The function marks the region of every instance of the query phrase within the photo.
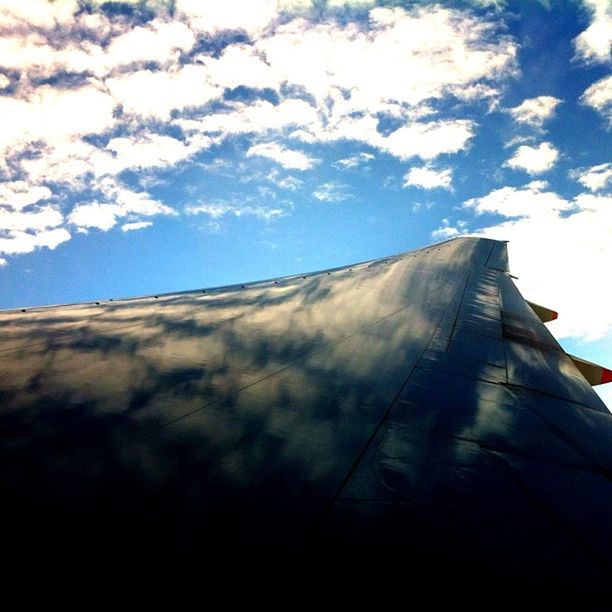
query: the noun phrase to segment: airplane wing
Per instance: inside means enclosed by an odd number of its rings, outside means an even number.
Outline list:
[[[310,569],[411,577],[412,582],[442,577],[465,586],[478,577],[479,585],[542,584],[597,588],[605,583],[612,556],[612,416],[573,361],[561,348],[510,280],[505,242],[464,237],[408,253],[338,269],[242,285],[141,298],[0,312],[0,490],[2,525],[11,525],[2,542],[6,556],[51,558],[59,548],[76,558],[167,559],[201,557],[238,572],[284,572],[311,562]]]

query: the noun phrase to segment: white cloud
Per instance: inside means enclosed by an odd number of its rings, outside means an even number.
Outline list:
[[[280,177],[278,170],[274,169],[265,177],[275,185],[280,188],[292,191],[296,191],[298,189],[303,185],[303,181],[293,176],[288,176]]]
[[[517,122],[524,123],[536,126],[541,126],[546,120],[551,118],[554,114],[555,109],[562,100],[552,96],[539,96],[534,98],[524,100],[520,105],[510,108],[508,112],[512,115]]]
[[[19,230],[8,232],[7,237],[0,237],[0,253],[7,255],[11,255],[27,253],[39,248],[45,247],[53,250],[60,244],[72,238],[70,234],[65,228],[56,228],[33,233]]]
[[[333,165],[341,169],[350,169],[358,167],[366,164],[370,161],[375,157],[373,154],[365,152],[361,152],[355,155],[337,160]]]
[[[176,0],[176,10],[178,14],[187,18],[189,25],[197,31],[208,33],[214,33],[225,30],[243,30],[250,34],[256,34],[262,31],[278,14],[276,0],[225,0],[221,2],[214,0]]]
[[[443,153],[454,153],[466,148],[467,143],[474,133],[474,123],[468,120],[459,119],[455,120],[444,120],[426,123],[416,122],[396,130],[387,136],[378,138],[377,143],[379,148],[403,160],[416,156],[426,160],[431,160]]]
[[[99,175],[108,174],[116,174],[127,168],[138,169],[171,166],[186,159],[200,149],[204,143],[199,143],[194,147],[168,136],[146,133],[140,136],[130,137],[119,137],[110,140],[106,148],[112,155],[97,154],[93,170]]]
[[[247,157],[258,156],[269,158],[286,168],[305,171],[311,168],[318,162],[318,160],[300,151],[289,149],[277,143],[261,143],[256,145],[251,146],[247,152]]]
[[[0,132],[0,152],[24,146],[32,141],[40,141],[54,144],[78,136],[102,132],[110,128],[116,122],[113,116],[114,101],[107,93],[92,85],[87,85],[71,90],[62,90],[46,85],[40,87],[26,99],[22,99],[5,96],[0,96],[0,117],[10,117],[10,121],[5,121]]]
[[[168,120],[172,111],[201,106],[221,95],[223,90],[210,83],[207,70],[203,66],[193,65],[186,65],[178,70],[172,71],[159,71],[143,70],[108,79],[106,83],[112,95],[125,111],[141,117],[149,117],[164,120]]]
[[[123,224],[121,228],[123,232],[126,232],[138,230],[146,228],[154,224],[150,221],[144,221],[140,222],[136,222]]]
[[[570,176],[586,187],[591,191],[599,191],[605,188],[608,184],[612,184],[612,163],[606,163],[586,168],[578,169],[570,172]]]
[[[129,64],[135,62],[155,62],[162,64],[177,60],[180,52],[187,52],[195,45],[196,37],[190,28],[178,21],[164,21],[157,19],[150,22],[145,26],[138,26],[121,35],[114,38],[108,47],[104,61],[108,65],[107,70],[117,66]]]
[[[414,186],[426,189],[440,188],[447,189],[451,189],[452,183],[452,169],[436,169],[425,166],[420,167],[414,167],[410,169],[404,177],[403,187]]]
[[[369,24],[335,20],[335,11],[310,20],[295,15],[311,15],[311,5],[300,0],[229,0],[225,2],[177,0],[172,11],[168,1],[155,2],[156,18],[136,28],[125,19],[87,11],[75,14],[81,4],[75,1],[0,0],[0,65],[21,73],[14,90],[0,95],[0,118],[7,118],[0,133],[0,171],[7,180],[0,185],[0,203],[11,208],[3,215],[15,252],[26,252],[71,234],[51,233],[67,223],[81,230],[148,223],[151,215],[175,213],[170,207],[147,194],[130,191],[116,179],[124,169],[150,173],[189,160],[198,152],[239,134],[251,140],[246,156],[266,157],[286,168],[304,171],[319,163],[306,148],[286,147],[286,136],[307,144],[354,141],[403,160],[416,157],[426,160],[465,149],[477,126],[463,115],[437,120],[438,101],[451,100],[460,114],[462,101],[493,100],[502,81],[516,72],[516,43],[495,25],[472,14],[435,5],[402,9],[376,8],[369,12]],[[250,41],[229,43],[218,56],[201,52],[189,57],[197,40],[227,30],[243,30]],[[278,103],[260,99],[222,100],[225,88],[274,89]],[[250,214],[266,219],[282,213],[282,209],[232,205],[223,214]],[[268,179],[281,189],[295,190],[303,186],[299,179],[269,174]],[[374,158],[372,152],[338,160],[336,167],[354,168]],[[328,201],[347,198],[342,188],[322,186],[314,192]],[[393,117],[399,128],[383,135],[378,129],[380,116]],[[60,199],[67,216],[60,222],[55,204]],[[0,76],[0,89],[7,84],[12,71]],[[39,233],[42,223],[59,222]],[[402,78],[397,77],[396,65],[402,65]],[[101,7],[101,1],[92,0],[91,7]],[[142,66],[155,61],[157,69]]]
[[[547,183],[540,181],[533,181],[523,188],[507,187],[497,189],[482,197],[469,199],[464,203],[465,207],[474,210],[477,214],[494,213],[510,218],[521,217],[535,218],[555,214],[572,207],[571,203],[555,193],[550,191],[544,191],[547,187]]]
[[[612,125],[612,76],[608,76],[603,78],[596,82],[586,89],[581,98],[581,101],[601,114],[607,119],[609,124]]]
[[[540,174],[551,169],[559,158],[559,152],[550,142],[544,142],[539,145],[534,147],[525,145],[520,146],[509,160],[504,164],[511,168],[523,170],[531,174]]]
[[[502,240],[509,240],[510,261],[513,274],[518,276],[517,284],[526,298],[559,311],[561,317],[550,326],[557,337],[577,337],[589,340],[603,337],[612,331],[612,311],[609,306],[609,287],[605,281],[612,266],[612,197],[589,194],[581,194],[569,202],[553,192],[542,192],[533,205],[533,213],[480,230],[475,234]],[[526,193],[524,198],[531,199],[534,193]],[[529,209],[526,202],[524,210]]]
[[[550,326],[557,337],[576,337],[590,340],[603,337],[612,332],[612,312],[609,307],[609,291],[605,279],[612,264],[612,197],[583,193],[570,200],[550,190],[546,182],[534,181],[522,188],[506,187],[495,190],[484,196],[466,201],[463,206],[478,213],[494,212],[507,218],[501,222],[476,231],[473,235],[508,241],[512,273],[518,276],[517,285],[526,298],[550,307],[560,312],[560,318]],[[433,235],[439,239],[467,233],[465,222],[460,222],[453,226],[445,219],[442,225]]]
[[[117,218],[123,214],[122,207],[116,204],[93,202],[78,204],[69,215],[69,221],[78,227],[86,229],[95,228],[106,231],[112,228],[117,222]]]
[[[25,181],[0,182],[0,206],[4,206],[19,210],[43,200],[48,199],[52,196],[52,192],[48,187],[42,186],[33,186]]]
[[[456,237],[465,233],[466,222],[460,219],[453,227],[447,217],[442,220],[442,226],[432,232],[432,238],[439,240],[445,240]]]
[[[231,89],[241,86],[262,89],[267,88],[278,89],[282,83],[280,75],[261,57],[252,46],[244,44],[235,44],[226,48],[218,59],[204,54],[196,56],[194,60],[200,62],[206,67],[210,80],[217,86]]]
[[[609,62],[612,58],[611,52],[612,38],[612,6],[608,0],[583,0],[584,4],[591,13],[592,17],[591,23],[587,29],[574,39],[574,43],[576,51],[576,56],[588,63],[595,62]]]
[[[248,104],[240,102],[235,104],[230,112],[207,114],[197,119],[177,119],[174,123],[188,133],[220,134],[225,137],[232,134],[251,133],[261,133],[274,130],[279,131],[290,126],[302,126],[314,124],[318,121],[316,109],[302,100],[292,99],[286,99],[277,105],[261,100]]]
[[[350,194],[347,193],[347,186],[342,184],[330,182],[319,185],[312,195],[318,200],[325,202],[337,202],[344,201],[350,198]]]
[[[7,210],[0,207],[0,231],[31,230],[41,230],[56,227],[63,222],[63,217],[61,213],[51,206],[43,206],[34,211],[23,212]]]
[[[401,101],[413,106],[430,98],[442,98],[449,92],[460,97],[468,85],[477,84],[483,79],[500,77],[514,71],[516,47],[507,37],[488,38],[493,34],[491,26],[466,14],[435,6],[409,11],[398,9],[376,8],[370,11],[370,28],[368,32],[352,23],[340,28],[336,23],[329,22],[313,25],[304,19],[295,19],[277,29],[275,34],[257,41],[256,45],[283,79],[301,86],[322,101],[334,87],[350,92],[350,105],[375,111],[388,100]],[[397,78],[393,66],[402,65],[402,78]]]
[[[158,215],[175,215],[176,213],[172,208],[155,199],[145,192],[135,192],[123,186],[112,177],[105,177],[91,185],[98,190],[102,196],[102,201],[96,200],[77,204],[72,210],[67,220],[81,230],[95,228],[106,231],[114,227],[124,216],[137,217],[150,217]]]
[[[284,215],[285,211],[280,208],[272,208],[256,205],[246,205],[229,202],[220,201],[203,203],[185,208],[186,213],[192,215],[205,214],[209,216],[213,219],[218,219],[224,216],[229,215],[238,217],[247,216],[254,216],[266,220],[271,220]]]
[[[0,0],[0,26],[12,26],[23,22],[39,27],[50,28],[58,25],[65,24],[72,20],[74,14],[79,8],[77,0],[57,0],[51,3],[47,0],[28,0],[25,2],[22,0]]]

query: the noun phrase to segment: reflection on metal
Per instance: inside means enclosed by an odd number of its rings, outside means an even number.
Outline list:
[[[49,559],[59,550],[75,559],[171,560],[193,558],[221,573],[312,576],[313,572],[337,576],[341,573],[378,577],[470,584],[478,577],[479,591],[509,584],[599,588],[606,584],[612,552],[612,444],[612,416],[515,287],[508,275],[505,242],[463,237],[418,251],[336,270],[228,287],[144,298],[0,312],[0,491],[5,559]]]
[[[558,313],[555,311],[546,307],[537,304],[527,300],[527,304],[530,306],[540,319],[544,323],[552,321],[558,319]]]
[[[607,383],[612,381],[612,371],[604,367],[582,359],[572,355],[569,356],[575,365],[589,383],[594,386]]]

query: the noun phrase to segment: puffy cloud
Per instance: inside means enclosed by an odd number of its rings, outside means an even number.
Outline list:
[[[146,228],[154,224],[150,221],[143,221],[139,222],[135,222],[123,224],[121,228],[123,232],[126,232],[138,230]]]
[[[339,183],[331,182],[320,184],[313,193],[314,198],[320,201],[327,202],[337,202],[344,201],[350,198],[350,195],[347,191],[347,186]]]
[[[155,62],[162,64],[178,59],[179,53],[191,50],[195,44],[196,38],[192,30],[183,23],[176,21],[153,20],[144,26],[139,26],[114,38],[108,47],[103,61],[108,65],[107,70],[117,66],[138,62]]]
[[[476,234],[491,238],[508,240],[512,272],[520,278],[516,281],[524,296],[532,301],[546,305],[560,312],[560,318],[551,325],[551,330],[559,337],[577,337],[589,340],[600,338],[612,332],[612,312],[609,307],[609,289],[605,280],[612,265],[612,197],[589,194],[581,194],[572,201],[559,206],[560,196],[553,194],[549,198],[553,204],[548,213],[511,220],[481,230]]]
[[[436,169],[425,166],[411,168],[405,176],[403,186],[414,186],[426,189],[440,188],[447,189],[451,189],[452,181],[452,169]]]
[[[520,105],[510,108],[508,112],[512,115],[517,122],[524,123],[536,126],[541,126],[545,121],[553,116],[555,109],[562,100],[552,96],[539,96],[534,98],[524,100]]]
[[[518,276],[517,284],[526,298],[560,311],[560,318],[549,326],[558,337],[576,337],[590,340],[603,337],[612,331],[612,312],[609,307],[608,286],[604,281],[612,264],[612,197],[583,193],[570,200],[550,190],[545,182],[535,181],[522,188],[504,187],[464,203],[465,209],[474,209],[477,213],[494,212],[508,218],[501,222],[481,229],[471,234],[501,240],[508,240],[512,273]],[[447,221],[433,234],[439,239],[467,233],[465,224],[453,226]]]
[[[523,188],[507,187],[497,189],[482,197],[469,199],[464,203],[465,207],[474,210],[477,214],[494,213],[510,218],[517,217],[527,217],[532,218],[553,215],[572,207],[571,203],[555,193],[550,191],[544,191],[548,183],[541,181],[533,181]]]
[[[186,159],[202,147],[204,143],[198,142],[194,147],[172,137],[156,134],[144,134],[139,136],[131,137],[119,137],[111,139],[105,148],[113,154],[108,156],[103,153],[98,153],[95,158],[94,171],[97,175],[116,174],[127,168],[137,169],[172,166]]]
[[[322,101],[334,87],[350,93],[350,102],[356,108],[377,109],[387,101],[396,100],[413,106],[428,99],[443,97],[448,94],[462,96],[468,85],[476,85],[483,79],[505,76],[514,70],[516,47],[507,37],[499,36],[493,39],[491,25],[468,15],[437,6],[412,10],[377,8],[370,11],[370,25],[368,32],[351,22],[342,28],[331,22],[314,25],[304,19],[295,19],[277,29],[274,34],[257,41],[256,46],[284,80],[301,86]],[[396,78],[394,68],[401,64],[403,78]]]
[[[34,211],[24,212],[8,210],[0,208],[0,230],[8,231],[25,230],[41,230],[59,226],[63,221],[63,217],[61,213],[51,206],[43,206]]]
[[[300,151],[289,149],[277,143],[272,142],[270,143],[261,143],[250,147],[247,152],[247,157],[258,156],[269,158],[286,168],[305,171],[311,168],[318,162],[318,160]]]
[[[117,222],[117,218],[122,215],[123,211],[121,206],[114,204],[94,202],[78,204],[69,215],[69,221],[73,224],[82,229],[95,228],[106,231],[113,227]]]
[[[200,62],[206,67],[210,80],[218,86],[232,89],[240,86],[260,89],[269,88],[276,89],[280,87],[282,83],[280,75],[274,68],[264,61],[251,45],[241,44],[235,44],[226,48],[218,59],[204,54],[194,57],[195,61]]]
[[[0,206],[8,207],[15,210],[19,210],[30,205],[49,198],[53,195],[51,191],[47,186],[33,186],[29,183],[25,181],[0,182]]]
[[[142,117],[149,117],[164,120],[168,120],[172,111],[201,106],[221,95],[222,90],[209,82],[207,70],[203,66],[193,65],[186,65],[178,70],[170,71],[160,71],[142,70],[111,78],[106,81],[109,91],[118,103],[122,105],[124,111]]]
[[[86,174],[94,171],[94,161],[100,157],[100,149],[76,137],[67,139],[58,141],[51,144],[43,145],[39,144],[33,148],[34,156],[27,156],[19,162],[22,171],[26,173],[30,183],[50,182],[65,183],[74,188],[80,185],[84,187],[85,183],[83,178]]]
[[[609,124],[612,125],[612,75],[599,80],[586,89],[581,98],[581,101],[601,114],[607,119]]]
[[[514,169],[520,169],[532,174],[540,174],[549,170],[554,166],[559,156],[558,150],[549,142],[544,142],[537,146],[533,146],[523,145],[519,147],[511,158],[506,163],[507,166]]]
[[[358,167],[366,164],[370,161],[375,157],[373,154],[365,152],[361,152],[355,155],[345,158],[340,159],[336,161],[333,165],[338,168],[343,169],[350,169]]]
[[[592,17],[592,21],[588,28],[579,35],[574,41],[577,57],[587,62],[606,62],[612,59],[611,51],[612,39],[612,6],[608,0],[582,0],[591,13]]]
[[[0,76],[0,123],[0,171],[7,180],[0,187],[0,203],[10,206],[3,218],[16,254],[71,237],[64,227],[109,229],[119,223],[126,232],[157,214],[174,214],[170,207],[147,194],[134,192],[120,185],[117,176],[127,168],[138,173],[169,167],[194,157],[196,153],[238,135],[246,135],[248,157],[266,157],[285,167],[305,172],[319,162],[308,151],[285,145],[285,138],[313,144],[352,140],[403,160],[416,157],[426,160],[465,149],[477,128],[471,119],[435,116],[439,101],[461,102],[495,98],[500,83],[516,71],[516,43],[491,22],[466,12],[434,6],[371,9],[368,22],[335,20],[339,12],[321,13],[316,21],[295,15],[312,15],[310,3],[299,0],[155,1],[156,18],[134,27],[128,18],[83,9],[78,1],[0,0],[0,66],[7,68]],[[280,215],[283,210],[215,202],[207,214],[253,215],[265,219]],[[281,189],[296,190],[303,184],[296,178],[269,174],[267,179]],[[342,188],[321,185],[314,196],[329,201],[347,198]],[[194,51],[196,40],[209,41],[224,31],[217,53]],[[337,161],[336,168],[354,168],[372,159],[372,152]],[[66,218],[59,218],[51,190],[60,195]],[[392,118],[397,129],[390,132],[380,128],[381,117]],[[242,96],[227,96],[227,89],[247,88]],[[247,32],[248,37],[231,35],[227,30]],[[96,9],[104,4],[95,0],[87,5]],[[402,78],[397,77],[396,65],[402,65]],[[274,103],[264,100],[274,90]]]
[[[178,14],[184,16],[188,21],[191,27],[200,32],[213,34],[225,30],[243,30],[250,34],[256,34],[262,31],[278,14],[276,0],[225,0],[221,2],[214,0],[176,0],[175,7]]]
[[[599,191],[605,188],[608,184],[612,184],[612,163],[606,163],[583,169],[578,169],[571,172],[569,175],[591,191]]]
[[[53,250],[60,244],[72,238],[70,234],[65,228],[54,228],[56,229],[45,230],[37,232],[29,232],[18,230],[8,232],[5,237],[0,237],[0,253],[7,255],[11,255],[28,253],[36,249],[45,247]]]
[[[416,156],[428,161],[444,153],[454,153],[464,149],[474,133],[474,125],[472,121],[461,119],[426,122],[416,122],[400,128],[385,137],[377,138],[379,148],[403,160]]]
[[[65,24],[71,21],[79,6],[78,0],[57,0],[53,2],[46,0],[29,0],[25,2],[22,0],[0,0],[0,27],[10,27],[21,23],[25,23],[38,27],[51,28],[57,25]]]
[[[221,134],[226,137],[233,134],[250,133],[260,133],[275,130],[279,131],[290,126],[303,126],[316,123],[318,119],[316,109],[306,102],[298,99],[287,99],[276,105],[267,101],[259,100],[251,104],[239,102],[234,105],[231,111],[207,114],[197,119],[178,119],[173,122],[187,133]]]
[[[21,147],[33,141],[40,141],[48,143],[55,143],[77,136],[102,132],[110,128],[115,122],[113,114],[115,103],[108,94],[91,84],[70,90],[64,90],[45,85],[40,87],[26,99],[22,99],[6,96],[0,96],[0,116],[3,120],[0,132],[0,151],[6,151],[12,148]]]

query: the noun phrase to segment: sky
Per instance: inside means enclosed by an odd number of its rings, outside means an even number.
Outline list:
[[[403,252],[457,236],[472,235],[508,240],[511,268],[523,296],[560,312],[549,328],[568,352],[612,367],[612,140],[612,4],[607,0],[348,1],[334,0],[141,0],[121,3],[90,0],[0,0],[0,309],[152,294],[224,285],[334,267]],[[600,396],[612,407],[612,389],[599,387]]]

